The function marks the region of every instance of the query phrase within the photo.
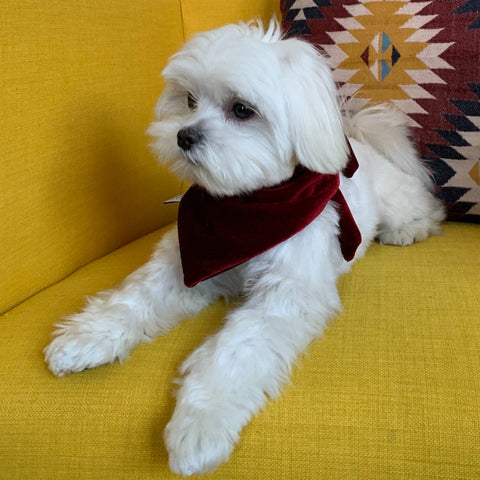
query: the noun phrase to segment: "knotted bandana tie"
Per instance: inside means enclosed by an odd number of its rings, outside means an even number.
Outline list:
[[[290,238],[310,224],[324,209],[331,199],[337,204],[340,217],[339,224],[339,240],[343,257],[348,261],[352,260],[361,241],[361,235],[345,199],[340,190],[340,174],[321,174],[298,166],[292,177],[278,186],[260,189],[249,194],[217,198],[212,196],[204,189],[194,184],[181,199],[178,215],[178,230],[184,282],[187,287],[192,287],[200,282],[239,265]],[[343,173],[347,177],[351,177],[358,168],[358,162],[350,146],[349,162]]]

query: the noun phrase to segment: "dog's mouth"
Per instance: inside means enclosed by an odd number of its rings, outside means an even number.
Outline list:
[[[191,166],[198,167],[200,166],[200,162],[197,156],[194,151],[183,151],[183,150],[179,153],[181,153],[181,157],[187,161]]]

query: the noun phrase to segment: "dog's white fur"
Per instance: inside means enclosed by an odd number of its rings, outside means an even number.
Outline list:
[[[327,61],[309,44],[297,39],[283,39],[277,23],[273,20],[266,30],[258,23],[231,25],[193,37],[170,61],[163,73],[167,84],[155,110],[157,118],[148,131],[155,139],[154,147],[160,159],[172,162],[175,173],[219,196],[239,194],[288,180],[297,163],[324,174],[342,171],[347,161],[346,133],[349,137],[361,167],[351,179],[341,177],[341,188],[364,238],[355,257],[360,258],[376,236],[380,242],[404,246],[438,232],[445,212],[432,193],[432,183],[409,141],[403,115],[384,104],[342,116]],[[343,260],[338,241],[338,215],[335,204],[331,202],[320,216],[294,237],[236,268],[190,288],[184,286],[176,229],[165,235],[148,263],[129,276],[119,288],[107,291],[90,300],[82,313],[72,315],[56,327],[55,338],[45,351],[46,360],[53,373],[60,376],[126,358],[133,347],[165,333],[186,316],[192,316],[220,297],[243,297],[242,304],[228,313],[225,327],[194,352],[181,367],[182,380],[173,417],[164,430],[172,471],[186,475],[210,471],[228,459],[245,423],[263,407],[267,397],[277,397],[298,355],[323,332],[327,319],[342,307],[335,283],[340,275],[350,270],[350,263]],[[193,127],[202,134],[202,141],[186,152],[177,145],[177,132],[184,127]],[[239,120],[231,110],[240,101],[256,112],[250,119]]]

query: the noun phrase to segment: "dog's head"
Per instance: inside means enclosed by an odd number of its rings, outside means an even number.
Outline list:
[[[291,176],[297,163],[320,173],[335,173],[343,169],[347,161],[346,146],[334,82],[325,60],[312,45],[296,39],[283,39],[277,21],[272,21],[266,31],[260,23],[230,25],[197,35],[172,57],[163,73],[167,85],[156,106],[156,121],[152,123],[148,133],[156,138],[152,146],[162,161],[171,161],[175,173],[181,177],[202,186],[211,193],[218,196],[239,194],[278,184]]]

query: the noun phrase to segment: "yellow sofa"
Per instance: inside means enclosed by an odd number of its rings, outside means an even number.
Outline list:
[[[64,315],[81,308],[84,296],[112,286],[147,259],[153,246],[176,216],[176,207],[161,202],[179,193],[183,186],[156,163],[145,136],[162,83],[158,76],[168,57],[194,32],[257,15],[266,19],[278,9],[277,1],[169,0],[100,0],[85,2],[3,0],[0,6],[0,302],[2,344],[0,351],[0,480],[132,480],[176,478],[168,470],[162,432],[174,408],[172,380],[180,363],[205,337],[218,329],[227,306],[219,303],[153,343],[137,348],[127,361],[59,379],[49,372],[42,357],[55,323]],[[245,429],[231,460],[208,478],[329,480],[480,479],[480,226],[446,223],[443,235],[404,249],[373,245],[366,256],[340,284],[345,310],[301,359],[281,399],[268,405]]]

